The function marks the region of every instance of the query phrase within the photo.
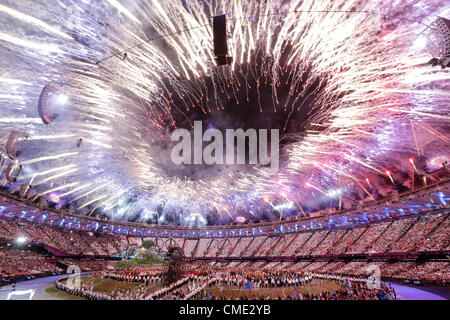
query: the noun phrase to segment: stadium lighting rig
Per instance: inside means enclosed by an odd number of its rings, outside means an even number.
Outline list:
[[[450,66],[450,20],[442,17],[438,17],[430,26],[431,33],[429,37],[431,41],[430,46],[432,50],[433,57],[428,63],[433,66],[439,66],[443,69]],[[421,40],[418,40],[420,45]]]
[[[228,65],[232,63],[232,57],[228,56],[227,37],[226,18],[227,14],[224,14],[213,17],[213,29],[214,51],[216,63],[219,66],[224,65]]]

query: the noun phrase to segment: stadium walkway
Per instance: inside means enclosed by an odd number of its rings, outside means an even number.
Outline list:
[[[55,276],[44,278],[37,279],[26,281],[16,283],[16,287],[15,292],[24,291],[34,289],[35,291],[32,300],[60,300],[46,293],[45,289],[51,285],[57,278],[61,277],[61,275]],[[7,300],[9,292],[12,292],[12,284],[4,287],[0,288],[0,300]],[[29,300],[29,293],[25,293],[22,295],[17,295],[11,296],[10,300]]]
[[[397,298],[400,300],[448,300],[438,295],[421,289],[408,286],[402,285],[395,283],[387,282],[387,284],[390,284],[395,290],[397,294]]]

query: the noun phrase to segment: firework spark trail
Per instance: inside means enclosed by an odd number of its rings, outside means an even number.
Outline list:
[[[31,1],[4,1],[0,8],[0,50],[5,58],[0,64],[0,126],[22,127],[32,134],[19,159],[25,173],[18,180],[43,175],[34,192],[42,194],[49,190],[47,183],[63,174],[72,188],[78,182],[88,182],[61,195],[80,210],[93,213],[89,206],[98,202],[107,211],[128,205],[139,215],[144,207],[157,208],[160,203],[183,216],[227,208],[228,202],[253,203],[264,197],[274,202],[283,190],[293,199],[309,185],[323,193],[337,183],[338,175],[358,182],[369,198],[373,196],[359,183],[368,175],[386,175],[379,168],[394,167],[390,160],[396,152],[412,150],[412,144],[400,144],[411,139],[404,127],[412,119],[449,120],[448,73],[422,64],[430,58],[425,48],[416,48],[412,45],[423,29],[422,25],[404,20],[421,21],[432,15],[449,13],[449,8],[431,1],[414,1],[391,8],[389,3],[364,5],[357,1],[291,1],[283,4],[279,1],[150,1],[146,2],[110,0],[91,8],[85,3],[58,4],[47,10],[35,10],[45,4]],[[177,112],[192,125],[189,115],[197,110],[209,115],[213,110],[223,110],[231,100],[240,105],[249,100],[249,92],[255,92],[258,111],[269,110],[288,115],[283,127],[298,114],[308,114],[304,131],[292,134],[292,142],[284,146],[281,169],[275,177],[269,175],[263,166],[213,176],[206,170],[198,180],[173,175],[174,168],[161,169],[169,160],[169,154],[160,148],[161,141],[167,141],[180,120],[174,116]],[[42,125],[35,108],[42,86],[54,82],[69,101],[59,118],[48,126]],[[229,48],[234,59],[230,67],[215,67],[210,16],[229,12]],[[402,12],[398,19],[388,19],[378,14],[335,12],[348,10],[381,12],[392,16]],[[265,84],[273,90],[270,104],[263,99]],[[35,140],[45,140],[47,153],[42,155]],[[75,158],[77,163],[68,166],[65,160]],[[15,33],[7,28],[8,23],[17,26]],[[287,96],[279,93],[288,85]],[[83,141],[77,150],[76,141],[79,137]],[[274,189],[273,179],[282,182]],[[65,171],[52,176],[61,167]],[[233,213],[225,210],[232,220]]]

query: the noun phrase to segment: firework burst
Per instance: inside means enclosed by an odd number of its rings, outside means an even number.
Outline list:
[[[429,67],[430,52],[421,39],[423,32],[438,16],[450,16],[450,8],[443,2],[419,0],[406,2],[348,1],[138,1],[56,1],[50,8],[47,1],[3,1],[0,5],[0,113],[0,136],[4,151],[1,165],[3,184],[15,193],[22,185],[31,186],[29,198],[33,200],[46,196],[58,206],[67,206],[80,214],[106,216],[112,219],[180,224],[188,224],[194,220],[201,223],[227,223],[244,214],[253,220],[282,218],[328,207],[348,206],[359,201],[372,200],[408,183],[409,158],[419,152],[412,133],[415,121],[435,130],[422,144],[428,146],[426,153],[429,157],[439,156],[448,149],[450,87],[448,70]],[[207,119],[214,127],[248,127],[278,128],[282,134],[281,167],[275,176],[260,166],[216,166],[178,167],[170,163],[171,132],[178,128],[192,129],[193,120]],[[233,60],[231,65],[217,67],[214,62],[211,17],[228,12],[228,47]],[[45,125],[39,116],[37,105],[43,88],[48,85],[53,117]],[[13,129],[16,133],[15,160],[8,156],[7,147]],[[282,202],[292,203],[291,210],[277,209]],[[330,200],[329,194],[341,196]]]

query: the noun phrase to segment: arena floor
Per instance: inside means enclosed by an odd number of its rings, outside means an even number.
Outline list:
[[[46,289],[51,288],[53,283],[59,276],[49,277],[16,283],[16,292],[34,289],[34,294],[31,300],[66,300],[62,297],[57,297],[46,292]],[[401,300],[449,300],[444,297],[434,293],[419,288],[397,284],[398,283],[389,283],[396,290],[398,299]],[[7,300],[9,294],[12,290],[12,286],[11,285],[0,288],[0,300]],[[25,294],[21,295],[15,295],[10,297],[10,300],[29,300],[29,294]],[[448,287],[447,289],[442,291],[448,291]]]

